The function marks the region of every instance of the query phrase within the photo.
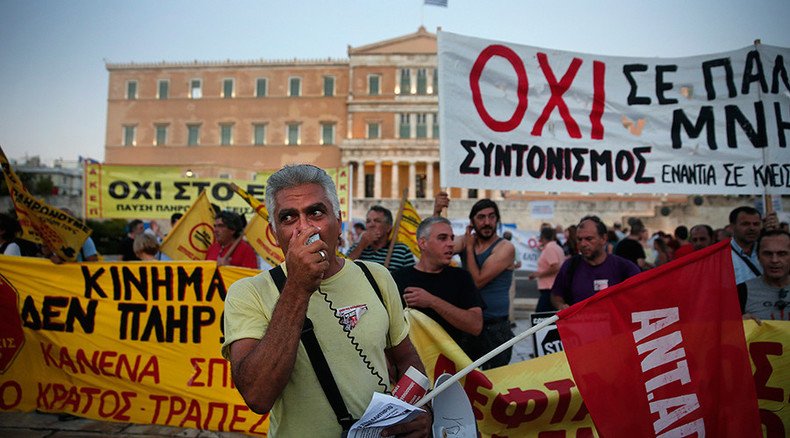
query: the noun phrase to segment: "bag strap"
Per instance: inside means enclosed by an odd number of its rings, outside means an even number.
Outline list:
[[[731,245],[731,248],[732,252],[739,256],[750,269],[757,277],[762,276],[762,274],[755,266],[748,257],[747,257],[743,254],[741,252],[737,251],[735,247]]]
[[[313,323],[306,315],[301,334],[301,341],[304,346],[317,378],[327,399],[334,412],[338,422],[344,431],[349,430],[352,425],[357,421],[349,413],[345,403],[316,337],[313,328]],[[286,277],[280,264],[269,271],[279,292],[281,294],[286,282]]]

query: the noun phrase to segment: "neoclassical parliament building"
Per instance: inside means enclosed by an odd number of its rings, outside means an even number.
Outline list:
[[[109,87],[105,157],[106,164],[178,166],[201,177],[249,179],[258,171],[277,169],[288,163],[303,162],[325,167],[351,166],[353,199],[374,202],[399,199],[407,188],[409,199],[430,201],[439,187],[439,140],[436,35],[421,27],[415,33],[359,47],[348,47],[348,59],[139,63],[107,64]],[[500,192],[451,189],[451,195],[458,199],[481,197],[501,198]]]

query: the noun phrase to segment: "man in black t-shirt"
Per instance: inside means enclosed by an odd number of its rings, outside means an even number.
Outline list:
[[[483,326],[482,311],[485,305],[468,271],[449,265],[454,252],[454,236],[450,222],[444,217],[432,217],[422,221],[417,230],[418,245],[421,251],[421,258],[415,266],[404,268],[393,273],[393,277],[399,289],[404,305],[419,310],[439,323],[472,360],[476,360],[469,347],[473,337],[479,336]]]
[[[641,270],[645,270],[654,267],[646,261],[646,255],[643,247],[641,243],[642,235],[646,233],[645,227],[640,219],[632,219],[629,223],[631,229],[629,235],[616,244],[614,254],[629,260],[638,266]]]

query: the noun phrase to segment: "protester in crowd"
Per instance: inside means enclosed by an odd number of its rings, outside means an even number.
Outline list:
[[[613,226],[613,230],[612,230],[616,236],[617,242],[618,242],[626,237],[626,233],[623,230],[622,224],[619,222],[614,222]]]
[[[145,229],[143,221],[138,219],[133,219],[127,226],[128,231],[126,236],[121,240],[120,245],[121,260],[126,261],[134,261],[140,259],[134,254],[133,243],[137,235],[144,233]]]
[[[572,225],[564,230],[565,241],[563,245],[563,249],[566,257],[570,257],[574,255],[578,254],[578,250],[577,245],[578,243],[576,234],[577,232],[577,225]]]
[[[564,246],[565,240],[564,228],[561,224],[557,224],[554,228],[555,230],[555,234],[557,243],[562,247]]]
[[[687,227],[683,225],[677,226],[674,231],[674,236],[677,241],[678,247],[674,252],[674,258],[678,258],[683,256],[689,254],[694,251],[694,247],[692,245],[689,241],[689,231]]]
[[[781,222],[779,226],[779,229],[786,232],[790,232],[790,224],[789,226],[788,222]]]
[[[552,301],[555,307],[560,310],[585,299],[604,289],[617,284],[639,273],[639,267],[630,261],[614,254],[608,255],[604,250],[607,232],[607,228],[597,216],[585,216],[580,222],[577,229],[577,237],[580,254],[570,258],[563,263],[552,287]]]
[[[322,170],[312,165],[290,165],[276,172],[268,179],[265,198],[270,217],[270,226],[285,256],[285,262],[270,271],[236,281],[229,289],[225,303],[223,356],[230,360],[235,385],[248,406],[256,413],[270,413],[270,435],[289,437],[341,436],[341,431],[362,415],[375,392],[386,392],[390,387],[386,361],[391,359],[400,375],[412,366],[424,373],[424,368],[408,336],[409,326],[405,318],[396,285],[387,270],[378,264],[363,262],[354,263],[336,256],[338,238],[341,232],[339,201],[333,180]],[[430,415],[423,413],[410,422],[386,428],[383,435],[428,436],[431,424]],[[309,357],[323,356],[328,366],[315,369]],[[336,385],[340,400],[323,391],[322,384]],[[339,424],[338,410],[348,412],[349,421]],[[316,234],[321,238],[309,244],[308,239]],[[300,344],[300,336],[314,341]]]
[[[750,318],[755,319],[758,323],[762,320],[790,320],[790,308],[787,308],[788,300],[787,294],[790,289],[790,233],[776,229],[764,233],[760,236],[755,244],[759,262],[763,271],[763,275],[746,281],[738,285],[739,296],[744,319]]]
[[[366,218],[366,229],[361,235],[358,242],[351,246],[348,253],[348,257],[353,260],[357,259],[378,263],[384,265],[389,251],[390,243],[390,236],[393,226],[393,217],[390,210],[380,205],[374,205],[368,210]],[[408,246],[397,241],[393,247],[389,262],[388,269],[392,272],[415,264],[414,256]]]
[[[732,237],[732,233],[726,228],[719,228],[714,231],[715,240],[714,244],[715,243],[729,239]]]
[[[565,259],[564,250],[557,244],[555,230],[552,228],[542,228],[540,231],[539,244],[541,252],[537,262],[537,270],[528,277],[531,279],[536,279],[538,288],[540,295],[535,312],[550,312],[555,310],[551,300],[551,289],[561,266]]]
[[[616,233],[612,230],[608,230],[607,235],[607,241],[605,249],[608,254],[612,254],[618,242],[621,240]]]
[[[0,214],[0,254],[5,255],[22,256],[19,245],[15,242],[17,234],[21,231],[18,221],[12,216],[5,214]]]
[[[358,243],[360,238],[362,234],[366,229],[364,224],[360,222],[355,222],[353,226],[354,235],[354,239],[350,242],[353,243]]]
[[[733,266],[735,274],[736,285],[761,275],[762,273],[757,256],[757,252],[754,249],[754,245],[760,234],[762,227],[761,213],[753,207],[743,206],[732,210],[729,216],[729,222],[732,227],[733,232],[733,236],[731,240],[731,247]]]
[[[702,249],[713,244],[714,242],[714,232],[711,226],[704,224],[699,224],[692,227],[690,231],[690,242],[695,251]]]
[[[500,213],[497,204],[489,199],[481,199],[474,204],[469,214],[470,222],[463,237],[456,238],[455,251],[460,254],[463,265],[470,273],[486,305],[483,314],[483,330],[478,340],[478,351],[481,356],[514,337],[509,320],[510,299],[509,294],[513,276],[515,248],[512,243],[498,235],[497,230],[501,220]],[[509,348],[485,363],[481,368],[488,369],[508,364],[512,354],[512,348]]]
[[[215,217],[214,228],[214,241],[207,250],[206,260],[216,260],[219,266],[227,266],[227,265],[258,269],[258,265],[257,254],[250,244],[243,239],[242,234],[244,227],[244,222],[240,215],[227,210],[221,212]]]
[[[170,220],[171,230],[174,226],[175,228],[176,223],[183,217],[183,214],[181,213],[173,213],[170,218]]]
[[[166,261],[171,260],[168,256],[160,252],[160,245],[158,240],[154,235],[147,233],[140,233],[135,239],[133,246],[136,256],[142,261]]]
[[[672,253],[665,240],[660,235],[656,234],[652,240],[653,244],[653,248],[655,252],[655,257],[652,263],[655,266],[659,266],[664,264],[672,260]]]
[[[634,218],[629,221],[630,229],[628,236],[617,244],[614,250],[614,254],[629,260],[638,266],[641,270],[646,270],[654,267],[646,261],[647,257],[642,243],[643,237],[647,232],[642,221],[638,218]]]
[[[421,256],[415,266],[404,268],[392,273],[405,305],[421,311],[440,324],[462,349],[473,361],[479,359],[478,352],[473,346],[472,338],[479,335],[483,327],[483,309],[485,305],[468,271],[450,265],[454,252],[454,237],[451,222],[447,218],[433,216],[421,221],[416,233]]]

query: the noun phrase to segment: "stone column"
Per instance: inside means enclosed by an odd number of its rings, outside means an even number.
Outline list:
[[[425,193],[426,199],[432,199],[434,196],[433,185],[434,187],[434,162],[429,160],[426,164],[426,188]]]
[[[382,174],[381,169],[381,160],[376,160],[374,166],[374,198],[380,199],[382,195],[381,190],[382,186],[381,181]]]
[[[400,199],[401,194],[399,188],[399,162],[394,160],[392,164],[391,191],[391,198],[396,199]]]
[[[356,183],[357,183],[356,188],[355,199],[365,199],[365,165],[364,161],[356,161],[356,167],[355,178],[357,178]]]
[[[408,192],[408,198],[413,200],[416,196],[416,188],[415,184],[416,178],[416,162],[409,162],[409,169]]]

